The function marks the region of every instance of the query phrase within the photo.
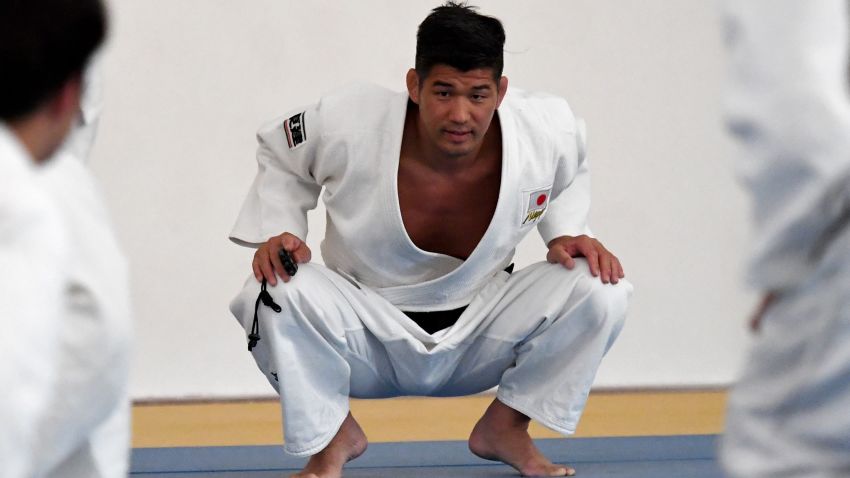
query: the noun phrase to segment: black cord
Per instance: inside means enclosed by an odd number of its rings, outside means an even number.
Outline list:
[[[259,306],[261,302],[275,312],[280,313],[282,309],[277,303],[275,303],[271,295],[267,290],[267,282],[264,277],[261,287],[261,290],[255,302],[255,307],[251,331],[248,336],[248,350],[251,351],[257,344],[260,339],[259,329],[258,312]]]

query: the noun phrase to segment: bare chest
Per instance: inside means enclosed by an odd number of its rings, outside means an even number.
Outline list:
[[[497,205],[501,180],[501,170],[497,169],[479,177],[452,178],[438,175],[425,175],[400,166],[398,179],[399,203],[404,226],[409,237],[418,248],[428,251],[465,259],[470,255],[480,241],[489,226]]]

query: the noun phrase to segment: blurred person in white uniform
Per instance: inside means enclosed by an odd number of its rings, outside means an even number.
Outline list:
[[[730,54],[731,78],[726,106],[727,124],[744,150],[738,162],[738,174],[751,197],[755,236],[747,273],[748,282],[765,296],[753,320],[754,340],[741,377],[730,395],[726,428],[721,447],[721,461],[730,475],[737,478],[784,477],[830,478],[850,476],[850,99],[848,95],[848,8],[845,0],[728,0],[723,3],[726,40]]]
[[[83,77],[82,100],[74,128],[63,145],[45,167],[38,180],[58,206],[67,233],[71,259],[68,264],[65,304],[57,357],[59,370],[58,386],[62,393],[54,395],[39,430],[38,439],[44,450],[35,477],[106,478],[126,476],[129,467],[130,409],[128,389],[131,329],[131,318],[126,261],[115,237],[105,204],[94,177],[86,164],[93,144],[102,106],[102,91],[98,56],[89,65]]]
[[[91,190],[90,178],[66,166],[90,139],[68,141],[62,152],[55,156],[70,129],[76,127],[75,136],[86,135],[94,116],[83,114],[93,103],[79,99],[91,93],[82,70],[105,36],[106,20],[102,3],[92,0],[30,0],[0,2],[0,112],[3,122],[0,132],[0,319],[0,376],[4,389],[0,402],[0,477],[116,477],[126,475],[127,438],[125,389],[126,373],[126,281],[122,257],[116,251],[103,218],[102,205]]]
[[[527,432],[531,418],[563,434],[573,434],[601,359],[621,331],[631,290],[618,259],[593,237],[587,224],[590,203],[589,176],[582,125],[562,98],[510,88],[502,72],[505,34],[500,21],[453,3],[434,9],[418,28],[416,66],[406,74],[407,91],[397,92],[359,83],[328,94],[316,104],[290,112],[260,128],[259,171],[230,237],[239,244],[256,248],[252,275],[230,308],[245,328],[257,364],[281,396],[286,452],[311,458],[299,478],[339,478],[344,464],[364,452],[368,440],[349,410],[349,397],[375,398],[403,395],[453,396],[477,393],[499,385],[498,394],[470,434],[469,447],[478,456],[507,463],[528,477],[573,475],[574,469],[552,463],[536,449]],[[325,266],[310,264],[311,252],[305,243],[307,211],[315,206],[322,189],[328,218],[322,249]],[[536,227],[549,247],[547,260],[511,273],[511,260],[519,240]],[[278,254],[285,249],[301,267],[295,272]]]

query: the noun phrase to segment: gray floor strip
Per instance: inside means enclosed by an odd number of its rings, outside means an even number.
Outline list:
[[[642,468],[649,476],[661,476],[654,467],[662,465],[667,468],[688,467],[688,474],[671,476],[694,478],[719,476],[714,461],[716,435],[685,435],[674,436],[544,439],[535,441],[545,455],[555,462],[572,464],[581,470],[581,476],[627,476],[616,474],[593,474],[613,472],[617,469],[630,470],[629,477],[635,478]],[[206,476],[223,478],[233,476],[281,476],[280,470],[298,470],[304,465],[305,459],[286,456],[280,446],[248,446],[244,447],[208,447],[146,448],[133,450],[132,473],[137,474],[169,476]],[[471,454],[463,441],[377,443],[371,444],[365,454],[347,466],[346,477],[369,476],[458,476],[456,467],[468,467],[461,476],[517,476],[510,468],[480,459]],[[374,474],[379,470],[393,471],[400,474]]]

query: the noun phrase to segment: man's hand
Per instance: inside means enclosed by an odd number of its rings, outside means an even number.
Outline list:
[[[289,281],[290,277],[286,272],[278,254],[280,249],[284,249],[289,252],[293,260],[297,263],[306,263],[310,261],[312,254],[310,249],[305,242],[292,234],[286,232],[282,234],[271,238],[256,250],[252,264],[254,274],[256,279],[260,282],[265,278],[271,286],[276,285],[277,281],[275,273],[285,282]]]
[[[585,235],[575,237],[569,236],[562,236],[549,241],[548,246],[547,261],[551,263],[560,263],[568,269],[573,269],[575,265],[574,257],[586,257],[591,272],[594,277],[600,277],[602,282],[615,284],[619,282],[619,279],[624,278],[624,272],[620,261],[597,240]]]
[[[750,319],[750,328],[753,333],[759,332],[763,318],[769,308],[777,298],[777,294],[773,292],[768,292],[763,296],[761,301],[755,312],[753,314]]]

